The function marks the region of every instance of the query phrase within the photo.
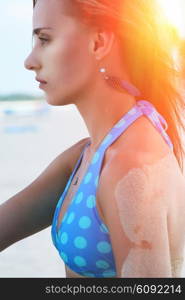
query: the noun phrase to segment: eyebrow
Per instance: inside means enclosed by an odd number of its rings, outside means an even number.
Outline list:
[[[52,28],[50,27],[41,27],[39,28],[35,28],[32,33],[32,36],[37,35],[43,30],[47,30],[45,29],[49,30],[47,29],[52,30]]]

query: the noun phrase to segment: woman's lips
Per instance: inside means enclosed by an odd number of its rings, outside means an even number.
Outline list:
[[[45,87],[47,83],[40,82],[39,87],[39,88],[44,89],[44,87]]]
[[[36,80],[37,81],[44,84],[45,83],[46,85],[47,82],[46,81],[41,79],[37,77],[35,78]]]
[[[41,79],[37,77],[36,78],[35,77],[36,81],[40,82],[39,87],[40,88],[44,88],[44,86],[48,83],[46,81]]]

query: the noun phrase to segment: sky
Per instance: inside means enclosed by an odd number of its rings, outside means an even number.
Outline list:
[[[0,94],[13,93],[29,93],[37,95],[43,95],[43,93],[38,86],[39,83],[35,81],[35,73],[24,68],[24,61],[30,52],[32,47],[32,0],[0,0],[0,10],[1,14],[0,19],[0,35],[1,39],[0,52],[0,66],[1,70],[0,75]],[[178,12],[174,13],[175,11],[173,4],[178,2],[185,3],[185,0],[158,0],[163,2],[168,11],[168,15],[172,17],[176,16],[176,20],[179,20]],[[185,22],[183,26],[181,24],[181,30],[184,30],[184,37],[185,35]],[[183,10],[178,8],[181,14]],[[184,9],[184,20],[185,18],[185,7]]]
[[[24,61],[30,52],[32,47],[32,0],[0,0],[0,10],[1,14],[0,21],[0,35],[1,39],[0,52],[0,66],[1,70],[0,75],[0,94],[13,93],[30,93],[36,95],[43,95],[43,92],[38,88],[39,83],[35,81],[35,74],[33,71],[29,71],[24,68]]]

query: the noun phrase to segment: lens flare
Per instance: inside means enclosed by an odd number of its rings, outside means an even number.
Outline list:
[[[159,3],[164,11],[164,13],[168,19],[171,24],[178,29],[179,35],[183,38],[185,38],[185,1],[183,0],[158,0]]]

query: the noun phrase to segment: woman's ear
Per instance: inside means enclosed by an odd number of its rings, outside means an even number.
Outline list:
[[[102,59],[110,52],[113,45],[115,39],[115,35],[113,32],[109,31],[101,30],[99,29],[95,32],[94,32],[90,41],[90,51],[93,56],[98,60]]]

